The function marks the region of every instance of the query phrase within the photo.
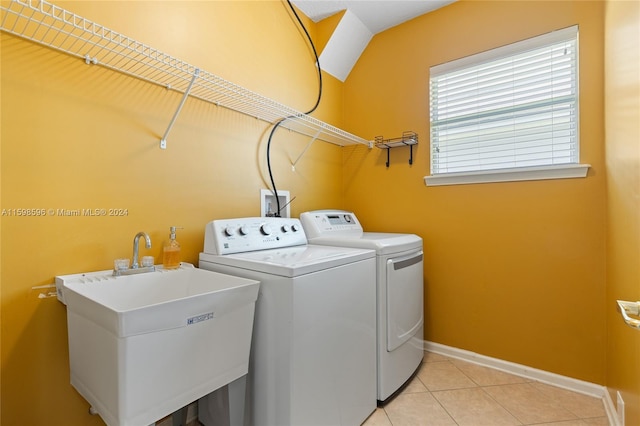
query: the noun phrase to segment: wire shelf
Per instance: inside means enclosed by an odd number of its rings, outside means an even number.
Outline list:
[[[401,137],[395,138],[385,139],[381,136],[375,136],[375,146],[382,149],[386,149],[399,147],[406,146],[414,145],[418,143],[418,136],[416,132],[410,131],[405,131]]]
[[[183,61],[43,0],[11,0],[0,5],[0,30],[82,59],[88,64],[99,65],[154,84],[203,100],[270,123],[274,123],[284,118],[290,118],[281,126],[296,132],[341,146],[357,144],[372,146],[371,142],[323,122],[249,90]]]
[[[413,165],[413,145],[418,144],[418,136],[416,132],[410,131],[404,131],[401,137],[393,138],[389,139],[385,139],[381,136],[375,136],[375,146],[378,148],[387,150],[387,156],[386,167],[388,168],[390,165],[390,149],[393,148],[408,146],[410,147],[409,165]]]

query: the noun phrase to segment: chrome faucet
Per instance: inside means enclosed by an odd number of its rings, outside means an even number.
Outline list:
[[[139,266],[138,260],[139,254],[139,239],[144,236],[145,240],[145,245],[146,249],[151,248],[151,240],[149,236],[144,232],[138,232],[134,238],[133,245],[133,255],[131,269],[137,269]]]
[[[138,232],[134,238],[133,245],[133,254],[132,263],[129,269],[114,269],[113,274],[115,276],[136,274],[155,271],[155,266],[146,266],[140,267],[138,262],[139,254],[139,242],[140,238],[144,237],[145,241],[145,248],[151,248],[151,240],[148,234],[144,232]]]

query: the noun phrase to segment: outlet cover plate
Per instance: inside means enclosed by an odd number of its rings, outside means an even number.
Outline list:
[[[260,212],[261,217],[275,216],[277,205],[276,198],[272,191],[268,189],[260,189],[260,196],[261,203]],[[290,191],[278,190],[278,196],[280,203],[280,217],[290,218]]]

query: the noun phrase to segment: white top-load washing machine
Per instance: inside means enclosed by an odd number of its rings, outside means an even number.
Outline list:
[[[376,409],[376,298],[375,279],[375,251],[367,249],[307,245],[307,239],[299,219],[262,217],[215,220],[206,225],[204,248],[199,260],[200,268],[261,281],[256,307],[247,386],[248,398],[245,419],[256,425],[360,425]]]
[[[310,244],[373,249],[377,254],[377,366],[378,372],[377,399],[380,406],[387,401],[406,384],[420,366],[424,354],[423,339],[423,243],[419,236],[412,234],[365,232],[354,213],[340,210],[323,210],[303,213],[300,218]]]

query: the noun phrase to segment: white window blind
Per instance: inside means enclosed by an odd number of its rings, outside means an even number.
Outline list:
[[[579,163],[578,106],[578,60],[577,56],[578,27],[575,26],[433,67],[430,71],[431,175]]]

